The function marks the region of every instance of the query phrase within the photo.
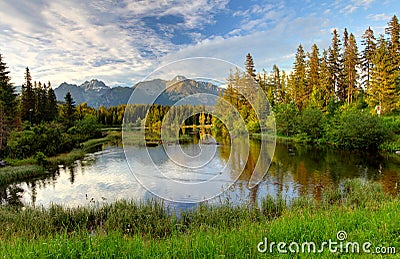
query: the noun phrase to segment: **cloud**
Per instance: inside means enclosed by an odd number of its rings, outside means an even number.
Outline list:
[[[391,18],[391,16],[383,13],[379,13],[381,14],[371,14],[366,17],[369,19],[371,19],[375,21],[389,21]]]
[[[380,20],[387,20],[384,12],[390,7],[390,3],[378,12],[360,17],[357,10],[370,8],[376,0],[360,0],[310,1],[304,2],[283,0],[269,1],[199,0],[195,1],[177,0],[96,0],[86,1],[78,0],[64,1],[44,0],[30,1],[17,0],[13,1],[0,1],[0,51],[10,69],[13,81],[18,85],[23,82],[24,67],[29,66],[34,80],[51,81],[53,86],[65,81],[78,84],[96,77],[109,85],[132,85],[143,78],[154,69],[176,59],[198,56],[210,56],[225,59],[242,66],[247,52],[251,52],[255,60],[257,68],[271,68],[274,63],[285,69],[290,70],[293,62],[293,54],[300,42],[306,48],[316,41],[320,49],[326,48],[330,40],[329,29],[333,27],[344,28],[343,24],[350,21],[350,26],[356,24],[364,29],[365,19]],[[341,16],[339,12],[347,13]],[[374,26],[380,26],[378,22]]]
[[[274,27],[261,31],[257,31],[244,35],[232,36],[228,38],[220,36],[204,40],[194,45],[190,45],[175,52],[169,54],[162,58],[162,64],[166,64],[173,61],[193,57],[209,57],[222,59],[235,64],[240,67],[244,67],[245,55],[249,52],[253,55],[258,71],[262,68],[271,69],[274,64],[276,64],[285,70],[290,70],[292,66],[294,53],[299,43],[302,42],[306,49],[310,48],[312,43],[317,42],[321,45],[321,49],[328,47],[330,34],[321,35],[319,25],[324,23],[324,19],[315,17],[301,18],[294,18],[290,16],[280,20]],[[228,70],[219,71],[220,74],[218,79],[222,79],[227,77]],[[197,67],[182,68],[184,73],[189,73],[193,70],[200,69]],[[305,38],[309,38],[309,41],[301,42]]]
[[[151,0],[135,1],[72,1],[64,2],[47,0],[27,2],[22,0],[11,2],[0,1],[0,14],[2,18],[0,24],[0,48],[6,57],[6,61],[13,73],[12,77],[16,84],[22,84],[24,67],[29,66],[34,79],[44,81],[51,80],[55,86],[63,81],[70,81],[76,83],[95,77],[105,80],[109,78],[131,84],[140,79],[155,65],[162,56],[178,49],[177,45],[172,42],[176,29],[198,40],[202,37],[193,28],[199,29],[214,22],[214,14],[227,4],[227,0],[173,1],[155,1]],[[173,20],[169,25],[167,20],[177,17],[182,20],[177,23]]]
[[[337,8],[335,9],[341,9],[340,12],[343,13],[350,14],[354,12],[358,9],[361,8],[368,9],[373,2],[377,0],[354,0],[348,1],[351,3],[349,3],[344,6],[342,5],[346,3],[342,3],[344,2],[340,0],[336,0],[333,5]]]

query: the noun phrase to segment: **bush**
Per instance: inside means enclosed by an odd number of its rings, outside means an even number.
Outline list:
[[[332,143],[347,149],[354,149],[375,150],[389,137],[382,120],[377,116],[372,114],[367,111],[360,110],[353,108],[348,109],[344,108],[334,116],[325,128],[327,139]]]
[[[42,152],[38,151],[40,152],[36,152],[35,157],[35,159],[39,165],[44,165],[46,163],[47,159],[46,155]]]

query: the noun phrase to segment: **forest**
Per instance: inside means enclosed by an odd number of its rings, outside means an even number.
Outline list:
[[[309,143],[328,144],[347,149],[379,149],[395,151],[400,149],[400,61],[400,27],[397,17],[393,16],[385,29],[385,35],[375,36],[373,30],[369,27],[362,36],[361,48],[357,45],[356,37],[345,29],[341,37],[335,29],[332,33],[332,40],[328,49],[320,50],[316,44],[312,45],[311,50],[307,53],[301,44],[297,48],[293,68],[288,72],[279,69],[278,65],[273,65],[272,71],[256,72],[254,60],[250,53],[246,56],[245,71],[231,71],[227,79],[228,84],[221,97],[233,105],[245,122],[248,131],[252,134],[263,134],[263,126],[271,127],[270,116],[274,115],[277,135],[281,137]],[[0,153],[2,157],[21,159],[40,155],[51,156],[77,148],[82,141],[101,136],[101,127],[123,125],[125,112],[130,115],[125,120],[130,122],[128,126],[138,127],[142,125],[155,130],[160,130],[163,118],[170,109],[176,123],[189,114],[196,114],[184,122],[185,125],[212,125],[214,134],[227,138],[229,134],[218,118],[203,112],[205,107],[185,106],[172,107],[157,105],[122,105],[115,107],[101,107],[97,110],[84,103],[76,105],[70,93],[65,96],[64,102],[58,103],[50,82],[44,84],[33,80],[28,67],[25,72],[25,78],[20,95],[16,94],[7,66],[0,53]],[[269,102],[265,118],[258,118],[244,93],[251,91],[253,82],[261,87]]]

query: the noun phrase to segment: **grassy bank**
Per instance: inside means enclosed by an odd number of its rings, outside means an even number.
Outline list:
[[[57,155],[57,156],[46,158],[41,162],[34,158],[29,158],[21,160],[14,159],[12,160],[7,160],[11,165],[0,169],[0,185],[10,184],[14,182],[43,176],[47,174],[52,173],[56,169],[57,165],[61,164],[68,165],[79,159],[81,159],[89,152],[93,151],[97,147],[105,143],[117,141],[121,133],[117,132],[110,132],[106,137],[95,139],[91,139],[81,144],[79,148],[74,149],[70,152]]]
[[[384,195],[380,186],[375,183],[366,183],[359,179],[344,182],[341,189],[325,189],[322,200],[317,201],[306,198],[296,200],[288,206],[283,198],[266,197],[258,206],[232,206],[228,204],[213,206],[202,205],[193,210],[181,214],[179,218],[172,214],[161,204],[153,201],[141,204],[122,201],[99,208],[82,208],[68,209],[56,206],[46,209],[27,208],[23,210],[18,208],[6,207],[0,209],[0,253],[12,258],[17,257],[47,256],[60,258],[91,257],[101,258],[120,257],[196,258],[200,257],[213,258],[221,256],[228,258],[244,258],[263,257],[267,255],[257,252],[257,244],[267,238],[271,242],[313,242],[320,244],[325,241],[337,241],[336,234],[340,231],[346,231],[348,242],[372,242],[371,250],[379,246],[400,248],[400,216],[400,201],[398,197],[393,198]],[[325,248],[324,255],[332,257],[345,256],[354,257],[349,253],[331,253]],[[289,253],[289,256],[299,255],[305,258],[310,257],[310,253],[301,254]],[[278,255],[276,245],[273,254]]]
[[[3,168],[0,168],[0,186],[18,181],[22,179],[34,178],[42,176],[46,174],[46,171],[44,167],[38,165],[32,164],[26,164],[28,165],[11,166]]]

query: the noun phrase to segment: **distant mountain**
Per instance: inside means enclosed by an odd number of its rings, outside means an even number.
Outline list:
[[[127,103],[135,88],[136,103],[141,103],[146,104],[153,103],[154,94],[161,93],[154,103],[165,105],[171,105],[187,96],[203,93],[218,95],[222,89],[208,82],[197,81],[186,78],[182,76],[177,76],[169,81],[157,79],[141,82],[131,87],[118,87],[110,88],[101,81],[95,79],[85,82],[78,86],[74,84],[63,83],[54,90],[58,101],[63,101],[67,92],[70,92],[75,102],[78,104],[85,102],[90,106],[96,108],[103,106],[109,107]],[[199,100],[191,104],[215,104],[211,101],[206,98],[199,98]]]

